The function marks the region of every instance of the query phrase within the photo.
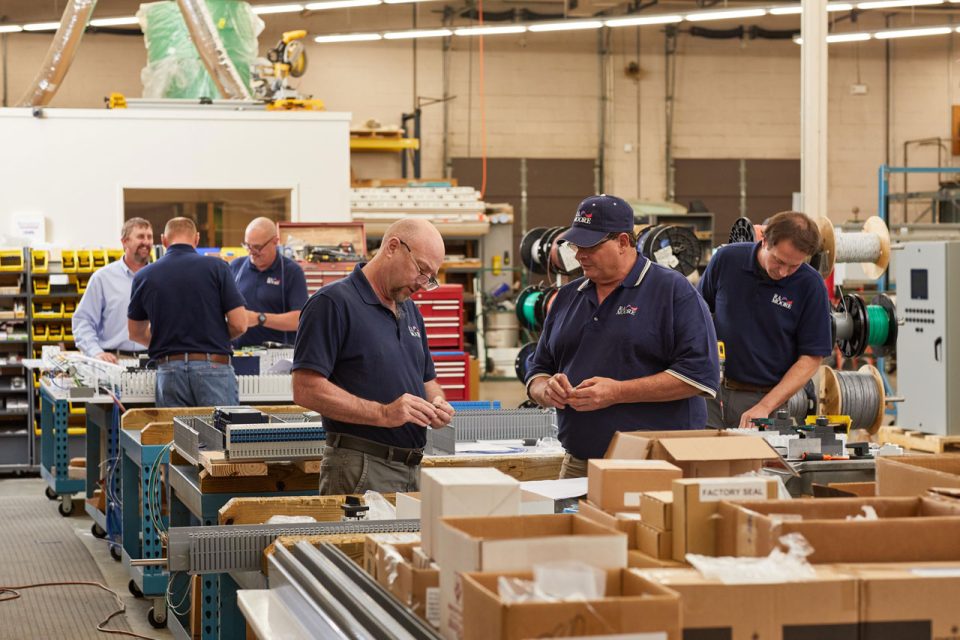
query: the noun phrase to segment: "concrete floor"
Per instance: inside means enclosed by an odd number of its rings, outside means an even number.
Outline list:
[[[92,520],[83,509],[81,504],[74,502],[74,509],[69,521],[74,527],[76,534],[85,545],[104,577],[103,584],[118,594],[122,599],[126,607],[126,619],[134,633],[159,640],[164,640],[173,637],[166,629],[155,629],[147,621],[147,612],[154,602],[149,599],[137,599],[128,591],[129,576],[121,563],[114,560],[110,555],[107,542],[94,538],[91,532]],[[19,478],[0,476],[0,496],[43,496],[47,485],[42,479],[34,477],[28,478]],[[61,518],[57,509],[57,502],[49,501],[51,518]],[[17,606],[14,602],[4,606]]]

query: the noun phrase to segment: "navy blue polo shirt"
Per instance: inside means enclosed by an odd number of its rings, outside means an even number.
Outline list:
[[[703,395],[714,396],[719,386],[719,360],[715,334],[706,306],[692,285],[679,273],[656,264],[638,254],[635,265],[621,284],[599,306],[595,285],[585,278],[575,280],[560,289],[549,313],[535,352],[529,359],[527,382],[536,375],[564,373],[574,387],[590,377],[605,377],[617,380],[629,380],[667,372],[699,389]],[[603,457],[615,431],[701,429],[706,423],[706,404],[702,396],[674,401],[625,403],[594,411],[579,412],[568,407],[558,410],[559,439],[569,453],[583,459]]]
[[[725,376],[738,382],[764,387],[774,387],[801,355],[828,357],[832,352],[831,321],[827,291],[821,275],[807,263],[789,276],[779,280],[770,279],[757,260],[760,243],[734,243],[719,248],[709,262],[699,286],[703,297],[713,313],[716,332],[725,347]]]
[[[399,304],[397,315],[381,303],[362,270],[360,263],[348,277],[323,287],[310,297],[302,311],[295,346],[293,370],[304,369],[315,371],[349,393],[366,400],[388,404],[406,393],[426,398],[424,383],[437,378],[428,346],[423,319],[412,299]],[[324,417],[326,431],[351,435],[402,448],[422,448],[426,441],[426,429],[410,422],[398,428],[386,428],[331,420]]]
[[[266,270],[260,271],[248,257],[234,260],[228,265],[241,294],[245,300],[247,309],[257,312],[279,314],[301,309],[308,298],[305,276],[301,267],[294,261],[283,256],[278,252],[274,261]],[[294,339],[295,331],[285,332],[264,327],[252,326],[244,334],[234,341],[234,346],[239,347],[263,344],[268,341],[286,343]]]
[[[232,354],[229,334],[225,318],[226,313],[245,304],[237,288],[227,264],[223,260],[199,255],[191,245],[183,243],[170,245],[161,259],[139,270],[134,276],[128,308],[128,318],[137,321],[149,320],[151,325],[151,342],[148,348],[150,358],[155,359],[166,355],[184,353]]]

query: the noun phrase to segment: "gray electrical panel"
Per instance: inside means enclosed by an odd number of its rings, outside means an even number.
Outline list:
[[[897,341],[897,391],[905,400],[899,405],[897,426],[942,435],[960,435],[960,242],[909,242],[898,253],[896,261],[896,298],[897,314],[901,324]]]

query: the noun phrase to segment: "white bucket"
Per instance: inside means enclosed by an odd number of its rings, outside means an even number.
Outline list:
[[[500,311],[496,312],[488,312],[485,316],[485,330],[484,334],[486,345],[492,348],[509,348],[517,346],[519,339],[519,321],[513,311]]]

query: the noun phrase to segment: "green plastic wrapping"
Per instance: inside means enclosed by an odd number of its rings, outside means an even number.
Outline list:
[[[147,53],[147,64],[141,72],[144,98],[152,99],[167,98],[198,99],[204,97],[219,99],[223,97],[206,69],[192,40],[181,12],[174,0],[142,4],[137,14],[144,36]],[[251,66],[258,55],[258,38],[265,24],[251,9],[248,3],[236,0],[205,0],[224,46],[245,85],[251,87]]]

